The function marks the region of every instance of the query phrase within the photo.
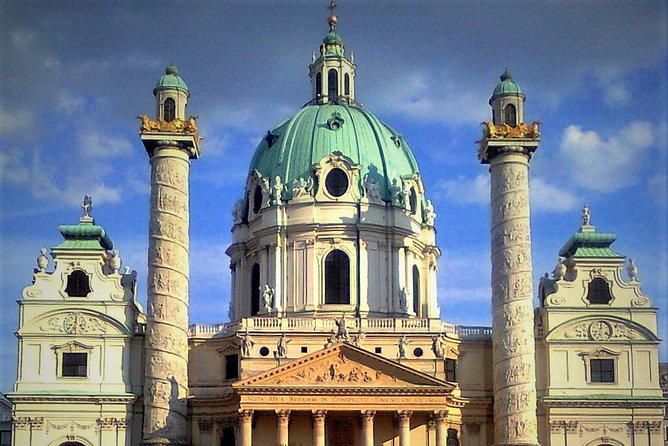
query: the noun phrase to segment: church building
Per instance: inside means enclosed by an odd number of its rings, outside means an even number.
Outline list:
[[[249,161],[247,178],[233,212],[232,243],[227,249],[231,279],[229,323],[189,324],[189,254],[189,203],[189,175],[203,151],[196,117],[186,114],[190,91],[176,66],[169,65],[153,90],[156,107],[153,116],[141,116],[140,137],[151,166],[151,185],[146,309],[138,301],[136,272],[122,266],[121,253],[94,216],[92,198],[86,196],[78,223],[60,226],[61,244],[39,253],[32,280],[19,299],[18,374],[13,391],[6,395],[12,404],[13,446],[137,446],[141,445],[244,446],[660,446],[667,440],[664,416],[667,402],[660,385],[657,310],[641,289],[637,265],[612,247],[616,236],[592,225],[589,206],[573,219],[574,235],[554,250],[558,265],[533,288],[531,251],[529,164],[540,143],[540,123],[525,121],[523,91],[507,70],[489,98],[492,118],[484,123],[477,159],[491,174],[491,251],[492,327],[472,327],[442,320],[437,295],[437,266],[441,251],[436,243],[437,214],[414,154],[404,137],[357,101],[355,60],[347,55],[332,3],[327,32],[308,68],[312,93],[306,104],[264,136]]]

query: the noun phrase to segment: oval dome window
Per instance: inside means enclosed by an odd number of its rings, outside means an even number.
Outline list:
[[[327,175],[325,183],[327,190],[329,194],[335,197],[340,197],[345,194],[348,188],[348,178],[345,172],[338,168],[334,168]]]

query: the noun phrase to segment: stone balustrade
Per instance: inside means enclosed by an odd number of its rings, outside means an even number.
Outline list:
[[[267,317],[251,317],[228,323],[206,324],[199,323],[189,325],[189,336],[203,338],[220,337],[237,332],[246,330],[271,332],[278,331],[301,331],[329,333],[336,328],[336,323],[334,318],[291,317],[287,318]],[[490,339],[492,334],[492,327],[482,326],[461,326],[443,322],[436,319],[402,318],[369,318],[365,319],[351,319],[347,321],[347,328],[351,334],[361,330],[365,332],[417,332],[442,333],[463,339]]]

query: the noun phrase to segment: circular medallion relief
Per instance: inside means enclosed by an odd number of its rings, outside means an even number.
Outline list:
[[[334,197],[340,197],[346,193],[349,184],[348,177],[343,170],[338,168],[334,168],[328,173],[326,177],[325,184],[328,193]]]
[[[589,328],[589,333],[592,339],[597,340],[608,340],[612,335],[612,328],[610,324],[604,321],[596,321],[591,324]]]

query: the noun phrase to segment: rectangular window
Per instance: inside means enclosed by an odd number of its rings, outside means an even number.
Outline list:
[[[590,382],[595,383],[615,383],[614,359],[590,359]]]
[[[62,353],[62,377],[87,377],[87,361],[88,353]]]
[[[445,361],[445,374],[446,380],[452,382],[456,382],[456,360],[454,359],[446,358]]]
[[[231,355],[225,355],[225,379],[229,380],[233,379],[237,379],[239,377],[238,370],[238,363],[239,359],[237,354]]]

